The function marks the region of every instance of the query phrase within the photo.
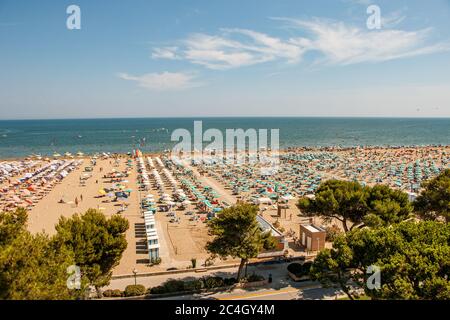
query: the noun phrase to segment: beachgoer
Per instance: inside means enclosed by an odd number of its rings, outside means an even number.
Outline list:
[[[83,195],[81,193],[80,198],[80,200],[83,201]]]
[[[75,200],[75,204],[77,208],[78,206],[78,199],[76,196]]]

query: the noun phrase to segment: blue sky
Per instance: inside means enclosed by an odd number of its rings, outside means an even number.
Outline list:
[[[250,0],[194,1],[120,1],[116,0],[28,1],[0,0],[0,119],[187,116],[354,116],[450,117],[450,0],[414,1],[326,0],[316,1],[287,0],[273,1]],[[66,26],[66,7],[76,3],[81,9],[81,30],[68,30]],[[367,6],[377,4],[381,8],[382,29],[372,30],[367,28]]]

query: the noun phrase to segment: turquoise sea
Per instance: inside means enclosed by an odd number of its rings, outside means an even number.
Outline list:
[[[184,128],[193,132],[193,120],[203,120],[203,131],[209,128],[216,128],[221,130],[238,128],[247,129],[280,129],[280,147],[299,146],[364,146],[373,145],[377,146],[428,145],[450,145],[450,118],[292,118],[245,118],[174,118],[102,119],[50,120],[0,120],[0,159],[26,156],[33,153],[45,155],[68,152],[75,153],[79,151],[86,153],[105,152],[128,152],[139,146],[144,152],[159,151],[171,148],[176,142],[170,142],[171,132],[178,128]]]

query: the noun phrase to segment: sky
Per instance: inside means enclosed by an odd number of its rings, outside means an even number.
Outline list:
[[[450,117],[450,0],[432,0],[428,1],[398,0],[377,1],[367,0],[281,0],[277,1],[259,0],[178,1],[134,0],[129,1],[109,0],[50,0],[32,1],[0,0],[0,120],[14,119],[145,117],[254,116]],[[69,15],[66,11],[69,5],[78,5],[81,13],[81,29],[67,29]],[[373,11],[367,13],[368,7],[375,5],[380,9],[380,28],[369,28]]]

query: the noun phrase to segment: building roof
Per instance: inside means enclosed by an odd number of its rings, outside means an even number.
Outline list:
[[[282,237],[283,236],[281,232],[279,231],[271,224],[261,216],[257,214],[256,218],[260,226],[260,227],[264,232],[269,231],[270,231],[272,236],[278,237]]]
[[[303,227],[309,231],[313,233],[324,232],[326,231],[322,228],[311,224],[302,224],[301,226]]]

